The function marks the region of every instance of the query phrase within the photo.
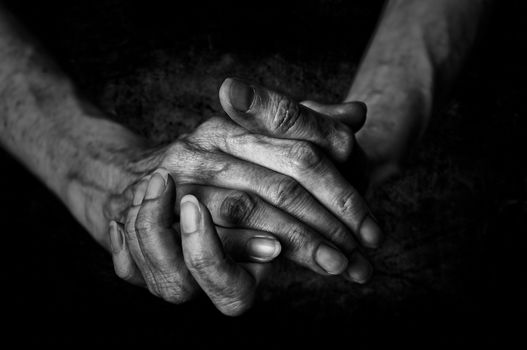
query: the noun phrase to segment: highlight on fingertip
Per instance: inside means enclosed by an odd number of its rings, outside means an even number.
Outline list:
[[[378,224],[372,216],[368,215],[363,221],[361,225],[359,230],[359,234],[361,241],[362,245],[371,248],[378,248],[382,243],[384,235],[381,229]]]
[[[247,248],[249,256],[255,260],[264,262],[268,262],[274,259],[280,254],[281,250],[281,245],[279,241],[271,237],[261,236],[256,236],[247,241]]]
[[[180,226],[182,233],[190,234],[198,231],[201,225],[201,213],[200,206],[199,202],[195,196],[188,194],[183,196],[180,202]]]

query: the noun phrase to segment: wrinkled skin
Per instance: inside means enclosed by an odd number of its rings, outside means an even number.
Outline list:
[[[173,179],[175,193],[166,195],[174,199],[175,213],[179,212],[179,200],[187,194],[194,194],[208,210],[229,256],[241,262],[270,262],[281,252],[285,258],[323,275],[341,275],[350,281],[365,283],[371,275],[372,267],[357,248],[379,246],[382,235],[361,195],[338,170],[337,166],[348,169],[357,152],[353,133],[364,123],[365,109],[361,103],[352,103],[323,107],[326,114],[322,114],[281,94],[233,79],[227,79],[220,90],[222,106],[230,118],[213,118],[200,125],[193,133],[185,135],[164,149],[153,153],[141,164],[148,164],[165,178]],[[127,243],[130,258],[116,267],[119,276],[133,283],[146,285],[155,294],[171,302],[182,303],[195,294],[197,283],[191,277],[196,268],[183,263],[180,238],[172,228],[177,219],[168,214],[173,212],[171,201],[167,199],[156,205],[144,200],[150,182],[161,175],[146,175],[127,189],[123,195],[113,198],[110,205],[111,232],[118,231]],[[264,237],[278,249],[263,256],[252,238]],[[222,306],[222,289],[217,287],[210,297]],[[236,307],[236,311],[220,308],[226,314],[237,313],[249,306],[250,302],[243,302],[244,308]],[[199,265],[216,265],[208,258],[195,258]],[[344,115],[355,123],[345,124],[339,120]],[[242,302],[228,302],[236,306]],[[244,295],[243,300],[252,300]],[[151,238],[160,236],[173,238]]]

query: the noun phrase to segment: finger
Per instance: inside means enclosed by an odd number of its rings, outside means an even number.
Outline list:
[[[116,275],[122,279],[132,284],[137,285],[144,286],[145,283],[137,266],[131,256],[126,243],[122,226],[114,221],[110,221],[109,228],[110,243],[113,263]]]
[[[185,186],[180,189],[182,190],[182,195],[192,192],[207,206],[216,224],[225,227],[247,228],[254,230],[269,232],[279,240],[282,248],[282,255],[287,258],[318,273],[325,274],[341,274],[347,266],[347,259],[339,249],[307,225],[283,211],[265,202],[257,196],[240,191],[223,189],[207,186]],[[353,244],[345,251],[350,254],[357,245]],[[223,230],[219,230],[222,240],[226,237],[232,238],[232,235],[222,235]],[[260,240],[256,238],[256,243],[262,244]],[[250,239],[247,243],[255,243]],[[248,250],[245,254],[252,254]]]
[[[163,176],[167,176],[167,192],[165,196],[159,194],[162,184],[160,175],[155,172],[150,181],[154,186],[149,185],[137,220],[143,227],[137,230],[139,237],[139,242],[144,245],[143,256],[152,255],[149,260],[154,261],[156,267],[168,266],[173,267],[180,264],[181,270],[187,271],[180,254],[174,254],[181,251],[180,247],[174,248],[178,245],[174,238],[177,234],[172,228],[174,220],[174,202],[173,179],[163,171]],[[281,249],[280,242],[272,235],[266,232],[243,229],[231,229],[220,227],[218,231],[224,247],[229,254],[238,261],[268,262],[279,256]],[[154,188],[153,195],[149,192]],[[151,234],[157,232],[157,237]],[[158,241],[151,241],[154,239],[162,239]]]
[[[353,255],[350,259],[349,267],[348,267],[346,276],[352,281],[358,283],[363,284],[369,281],[373,274],[373,267],[366,259],[363,255],[357,253]]]
[[[174,220],[174,207],[176,194],[174,182],[165,169],[157,169],[150,178],[136,218],[135,229],[138,245],[141,252],[142,264],[140,265],[150,290],[155,294],[167,301],[175,303],[181,303],[190,299],[195,293],[197,286],[184,262],[178,235],[172,227]]]
[[[336,104],[325,104],[310,100],[300,102],[300,104],[318,113],[325,115],[342,122],[350,127],[355,134],[364,124],[366,120],[367,108],[366,104],[359,101],[347,102]]]
[[[132,205],[127,211],[124,226],[125,237],[129,251],[133,259],[142,272],[143,272],[141,268],[145,263],[138,240],[136,229],[137,216],[148,185],[148,179],[143,179],[133,188]]]
[[[207,140],[209,152],[204,152],[196,147],[195,151],[191,150],[187,159],[192,161],[183,163],[173,162],[165,165],[179,169],[177,182],[181,184],[190,183],[233,189],[256,195],[310,227],[349,253],[357,246],[349,229],[293,178],[259,165],[241,160],[237,156],[233,157],[229,148],[232,142],[244,142],[244,135],[250,135],[247,131],[228,120],[217,118],[212,118],[198,129],[193,137],[186,140],[190,149],[194,148],[193,144],[198,143],[203,147],[203,140]],[[251,198],[237,200],[233,197],[223,206],[225,210],[233,212],[245,202],[251,208]],[[266,230],[259,227],[249,227],[257,229]],[[246,212],[238,210],[241,215]],[[253,142],[259,142],[256,138]],[[236,226],[234,222],[231,226]]]
[[[300,104],[287,96],[256,85],[251,85],[238,79],[227,78],[220,88],[220,101],[225,112],[238,124],[250,131],[274,137],[309,141],[319,146],[335,160],[340,162],[344,161],[351,155],[354,143],[354,137],[352,129],[342,122],[319,113]],[[355,113],[359,113],[361,109],[357,108]]]
[[[125,189],[123,193],[110,195],[108,200],[103,207],[104,212],[106,217],[111,218],[119,223],[125,223],[130,205],[136,202],[141,202],[143,198],[137,195],[138,194],[144,196],[144,192],[148,183],[149,176],[147,176],[130,185]],[[142,190],[137,191],[138,187]]]
[[[219,310],[225,314],[233,316],[241,314],[249,308],[253,302],[256,283],[256,277],[247,270],[236,264],[225,254],[218,236],[215,230],[210,214],[205,206],[201,205],[193,195],[185,195],[181,201],[180,224],[183,252],[185,261],[194,278]]]
[[[376,222],[370,214],[367,205],[360,194],[340,173],[335,167],[316,147],[304,141],[286,140],[251,134],[240,134],[226,138],[224,144],[218,143],[220,149],[236,157],[262,166],[288,176],[294,179],[331,212],[351,229],[362,244],[368,247],[377,247],[382,239],[382,232]]]
[[[281,244],[274,236],[266,232],[246,229],[232,229],[221,227],[216,227],[219,236],[225,250],[236,262],[269,262],[275,259],[281,252]]]

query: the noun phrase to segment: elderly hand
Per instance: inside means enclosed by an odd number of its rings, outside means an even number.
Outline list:
[[[220,100],[225,111],[235,122],[254,134],[250,134],[230,148],[230,152],[243,159],[247,153],[253,155],[250,159],[259,164],[292,177],[311,193],[352,231],[363,246],[373,248],[378,247],[382,239],[382,233],[359,193],[358,189],[364,190],[368,183],[368,165],[359,146],[355,142],[354,133],[364,124],[366,108],[362,103],[352,102],[334,105],[326,105],[310,101],[298,103],[286,95],[278,93],[257,85],[248,83],[238,79],[226,79],[220,90]],[[284,162],[283,154],[295,155]],[[257,138],[258,142],[250,142]],[[336,171],[337,167],[343,175]]]
[[[180,198],[190,190],[208,207],[215,223],[223,227],[247,228],[272,233],[281,242],[284,256],[301,265],[321,274],[342,275],[350,280],[362,283],[368,279],[371,273],[371,266],[356,249],[357,245],[351,232],[380,232],[375,223],[371,220],[365,203],[360,195],[342,176],[329,160],[310,143],[302,140],[287,140],[251,133],[229,120],[221,118],[212,118],[197,128],[192,134],[184,136],[167,147],[140,157],[130,167],[138,174],[150,173],[154,169],[162,167],[169,171],[177,185]],[[124,224],[124,215],[131,202],[130,196],[122,195],[111,199],[106,209],[106,216]],[[341,137],[346,144],[352,143],[353,137],[348,127],[349,132],[338,133],[334,139]],[[314,131],[306,130],[306,138]],[[359,114],[363,111],[359,109],[355,112]]]
[[[277,132],[278,137],[264,136],[265,129],[259,129],[254,133],[225,118],[213,118],[199,126],[193,133],[184,136],[162,149],[140,155],[129,167],[141,177],[161,167],[167,169],[177,186],[178,199],[191,192],[207,207],[227,250],[242,261],[271,261],[281,248],[283,256],[320,274],[340,275],[352,281],[364,284],[371,275],[372,267],[359,251],[353,233],[365,246],[376,246],[380,240],[381,233],[357,190],[341,175],[330,159],[344,160],[352,150],[354,141],[353,132],[364,122],[364,110],[359,103],[346,104],[346,115],[355,121],[348,126],[263,88],[269,99],[254,116],[263,122],[271,115],[278,120],[283,119],[281,125],[291,138],[286,139]],[[167,255],[181,267],[182,256],[174,243],[167,239],[154,239],[157,245],[146,255],[138,237],[150,237],[153,228],[168,227],[170,221],[153,209],[140,216],[143,198],[148,198],[147,181],[141,178],[133,183],[122,195],[112,197],[106,206],[105,215],[115,221],[111,232],[120,232],[136,245],[136,266],[151,266],[141,271],[153,271],[152,266],[163,266]],[[187,300],[195,289],[187,273],[177,272],[168,284],[162,277],[160,287],[149,287],[168,301],[179,302]],[[230,92],[233,80],[226,80],[220,91],[221,103],[232,118],[242,117],[242,112],[233,113],[231,99],[237,91]],[[128,281],[137,282],[134,273],[121,273]],[[243,236],[228,234],[230,228],[245,232]],[[319,149],[328,151],[331,158],[326,157]],[[272,234],[280,243],[274,241],[266,232]],[[154,276],[146,281],[159,281]],[[257,237],[263,235],[266,239],[262,240]],[[176,199],[176,213],[179,205]]]
[[[274,259],[280,253],[280,244],[271,234],[252,230],[215,228],[210,213],[207,208],[192,195],[186,195],[181,199],[180,234],[174,225],[174,207],[176,199],[175,184],[166,170],[158,169],[153,175],[129,189],[133,198],[133,205],[128,211],[125,226],[111,220],[109,230],[112,255],[116,274],[128,282],[140,285],[146,285],[150,292],[170,302],[179,303],[189,300],[201,288],[209,297],[220,311],[228,315],[237,315],[246,310],[252,303],[256,286],[269,265],[261,263]],[[233,259],[243,262],[256,261],[260,264],[246,263],[242,265],[235,263]]]

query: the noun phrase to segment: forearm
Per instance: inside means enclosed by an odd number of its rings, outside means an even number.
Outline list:
[[[426,128],[434,104],[446,95],[475,39],[487,1],[480,0],[470,1],[444,0],[392,0],[387,3],[375,34],[359,68],[346,100],[361,100],[366,102],[369,108],[368,118],[364,127],[357,136],[360,142],[372,144],[366,146],[372,153],[372,157],[380,163],[387,162],[400,163],[413,143],[421,136]]]
[[[102,114],[95,108],[79,98],[72,83],[39,49],[36,44],[21,31],[5,11],[0,8],[0,141],[5,148],[22,162],[64,201],[73,214],[99,242],[105,243],[104,231],[105,221],[102,208],[107,197],[112,193],[118,191],[126,186],[125,178],[132,178],[128,165],[132,150],[141,146],[141,139],[119,125],[102,118]]]

